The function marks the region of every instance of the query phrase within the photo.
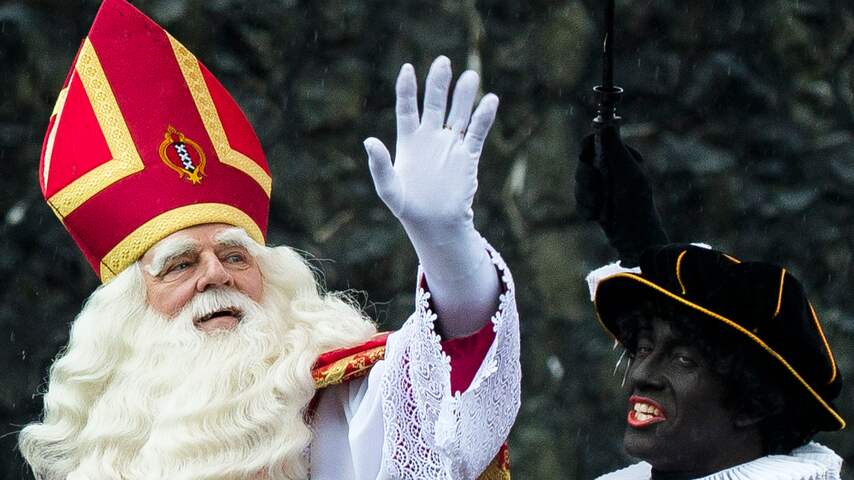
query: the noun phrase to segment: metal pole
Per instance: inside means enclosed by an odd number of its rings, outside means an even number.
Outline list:
[[[597,115],[593,122],[594,128],[600,129],[607,126],[619,126],[621,119],[617,114],[616,109],[622,97],[623,89],[614,85],[614,51],[615,39],[614,32],[615,0],[607,0],[604,15],[605,34],[603,42],[603,72],[602,85],[594,87],[594,94],[597,101]]]
[[[615,0],[608,0],[606,6],[604,14],[605,36],[603,43],[603,87],[606,89],[613,89],[613,53],[614,31],[614,18]]]

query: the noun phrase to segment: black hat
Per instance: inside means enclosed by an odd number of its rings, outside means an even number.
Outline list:
[[[786,269],[764,262],[744,262],[718,251],[689,244],[672,244],[651,248],[643,253],[640,260],[640,274],[624,272],[608,276],[599,282],[594,301],[599,319],[605,329],[622,343],[616,321],[620,315],[636,306],[644,299],[674,303],[700,313],[699,318],[707,318],[748,338],[751,342],[777,360],[780,368],[794,378],[810,404],[816,406],[819,430],[838,430],[845,427],[845,422],[830,402],[840,393],[841,380],[833,355],[816,314],[806,297],[802,286]]]

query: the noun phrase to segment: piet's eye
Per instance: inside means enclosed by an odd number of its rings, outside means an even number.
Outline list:
[[[654,346],[652,342],[649,339],[640,337],[634,350],[633,357],[644,357],[652,353]]]
[[[635,355],[641,356],[645,356],[651,353],[652,351],[652,347],[650,346],[642,345],[638,345],[637,349],[636,347]]]
[[[679,365],[683,367],[690,368],[696,367],[697,363],[690,356],[683,354],[676,354],[674,357],[675,362]]]

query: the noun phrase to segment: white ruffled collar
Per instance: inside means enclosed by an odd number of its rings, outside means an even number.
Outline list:
[[[813,442],[798,448],[787,455],[768,455],[696,480],[839,480],[841,475],[842,459],[832,450],[817,443]],[[597,480],[648,480],[650,476],[651,465],[642,462],[597,478]]]

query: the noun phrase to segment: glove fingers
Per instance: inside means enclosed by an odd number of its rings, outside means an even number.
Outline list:
[[[595,159],[595,134],[591,134],[586,136],[582,139],[581,146],[581,151],[579,155],[579,161],[588,165],[594,165]]]
[[[616,127],[606,127],[599,131],[595,164],[602,172],[608,182],[614,182],[626,186],[640,181],[645,177],[640,166],[643,160],[640,154],[635,150],[624,144]]]
[[[588,163],[580,162],[577,166],[575,178],[576,186],[575,190],[576,208],[580,217],[585,220],[599,220],[602,209],[604,198],[604,194],[601,173]]]
[[[418,128],[419,124],[417,97],[417,83],[413,66],[407,63],[403,65],[397,78],[395,90],[396,90],[396,111],[398,135],[404,135],[412,133]]]
[[[488,93],[481,100],[474,112],[467,132],[464,138],[464,145],[469,153],[479,156],[482,150],[486,137],[494,122],[499,102],[498,97],[492,93]]]
[[[599,129],[598,135],[601,141],[604,148],[618,148],[622,146],[622,141],[616,126],[607,126]]]
[[[439,56],[432,64],[428,73],[425,89],[424,104],[423,114],[421,123],[429,128],[438,129],[442,128],[445,118],[448,90],[451,79],[451,71],[450,60],[444,56]]]
[[[597,164],[602,168],[606,168],[611,165],[618,166],[621,160],[625,150],[619,134],[615,126],[609,126],[603,128],[596,134],[597,140]]]
[[[448,114],[447,125],[456,133],[462,133],[467,129],[472,110],[479,85],[479,75],[475,72],[470,70],[463,73],[457,81],[453,95],[453,99],[449,115]]]
[[[376,191],[379,196],[395,215],[399,214],[401,207],[401,195],[399,181],[392,164],[389,151],[381,141],[372,137],[364,141],[365,148],[368,155],[369,167]]]
[[[634,159],[638,164],[643,164],[644,160],[642,156],[637,150],[630,146],[626,145],[626,148],[630,153]]]

